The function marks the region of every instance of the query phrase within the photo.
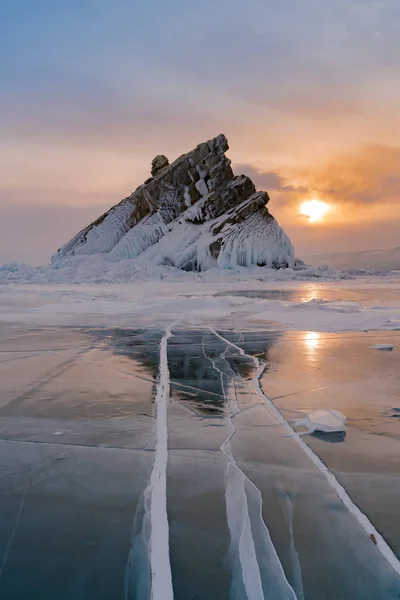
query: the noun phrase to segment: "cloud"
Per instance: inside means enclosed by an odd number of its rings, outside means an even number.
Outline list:
[[[300,252],[318,253],[323,250],[332,251],[340,247],[350,250],[370,248],[382,248],[398,245],[398,235],[400,219],[400,146],[365,145],[352,152],[340,153],[330,160],[307,169],[285,169],[284,173],[277,170],[263,172],[247,164],[234,164],[234,171],[238,173],[242,172],[251,177],[258,189],[263,189],[269,192],[271,200],[269,207],[272,213],[283,226]],[[299,211],[301,202],[314,197],[318,198],[328,203],[331,207],[328,218],[313,227]]]
[[[200,142],[223,131],[230,140],[235,171],[247,173],[259,188],[271,193],[271,211],[287,226],[301,198],[317,193],[340,208],[346,205],[343,220],[367,215],[375,222],[383,205],[391,207],[394,216],[399,202],[399,149],[388,144],[399,136],[398,108],[400,55],[399,48],[399,0],[285,0],[281,2],[229,0],[129,2],[117,0],[113,3],[75,0],[64,3],[45,0],[21,11],[18,3],[2,3],[0,25],[0,53],[8,58],[0,63],[2,90],[0,101],[0,177],[3,185],[16,190],[0,196],[0,261],[7,253],[44,256],[102,211],[103,197],[112,204],[146,178],[154,154],[165,153],[171,160]]]
[[[2,84],[1,129],[10,136],[20,135],[72,139],[87,144],[116,143],[121,147],[143,145],[143,137],[182,137],[182,130],[220,130],[219,123],[229,132],[238,123],[266,123],[289,116],[319,121],[352,116],[364,109],[365,100],[378,88],[388,89],[376,75],[384,72],[388,81],[397,80],[400,57],[396,27],[400,10],[392,0],[377,2],[337,0],[302,0],[287,0],[281,3],[253,2],[251,7],[243,0],[206,0],[201,3],[177,1],[149,5],[118,0],[112,8],[101,2],[88,1],[83,9],[79,0],[70,0],[66,6],[45,1],[34,9],[21,11],[11,5],[3,10],[0,31],[7,60],[0,65]]]
[[[320,194],[338,204],[353,204],[365,207],[382,204],[393,204],[400,207],[400,146],[368,145],[360,148],[357,152],[339,155],[321,167],[308,171],[305,177]]]
[[[266,191],[272,200],[271,210],[275,214],[276,210],[278,215],[280,214],[280,209],[290,207],[298,204],[299,198],[312,194],[312,190],[305,186],[298,186],[291,183],[290,180],[285,178],[276,171],[259,171],[250,165],[246,164],[234,164],[233,169],[235,174],[244,174],[251,178],[258,190]]]
[[[297,256],[301,257],[313,254],[320,254],[326,252],[346,252],[370,249],[375,250],[399,247],[399,224],[395,219],[386,218],[386,219],[360,223],[356,221],[346,223],[346,227],[340,226],[319,227],[286,225],[285,230],[294,244]]]
[[[256,185],[257,189],[266,191],[270,190],[274,191],[289,192],[303,193],[305,188],[301,188],[290,185],[287,180],[282,177],[278,172],[272,171],[262,172],[247,164],[234,164],[233,167],[234,172],[238,174],[244,174],[251,178]]]
[[[297,202],[299,198],[309,195],[316,195],[333,203],[339,205],[347,204],[360,205],[365,207],[387,203],[400,206],[400,147],[396,146],[374,145],[366,145],[351,153],[341,153],[321,165],[317,165],[307,169],[292,169],[290,175],[284,176],[277,171],[261,171],[248,164],[234,164],[234,170],[237,174],[242,172],[250,177],[259,189],[279,193],[280,201],[283,197],[287,203]]]

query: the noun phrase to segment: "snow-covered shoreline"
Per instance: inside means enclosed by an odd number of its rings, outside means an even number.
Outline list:
[[[90,256],[75,256],[66,258],[62,261],[43,266],[32,266],[22,263],[14,263],[0,264],[0,284],[14,283],[21,284],[54,284],[131,283],[155,281],[182,282],[197,282],[201,283],[246,281],[251,283],[261,281],[265,282],[308,281],[316,280],[327,281],[361,279],[390,281],[388,280],[400,281],[400,271],[386,271],[371,273],[361,270],[353,271],[338,271],[325,265],[317,266],[300,266],[293,268],[272,269],[258,266],[248,267],[238,267],[234,269],[225,269],[213,268],[203,272],[182,270],[172,266],[158,265],[150,261],[146,263],[139,262],[134,259],[113,260],[103,254],[95,254]]]
[[[182,270],[171,266],[157,265],[151,262],[145,264],[139,263],[134,259],[127,259],[114,261],[103,255],[99,254],[84,257],[80,256],[66,258],[62,262],[44,266],[32,266],[21,263],[11,263],[0,265],[0,284],[9,283],[57,284],[74,283],[124,283],[144,281],[194,281],[198,282],[229,281],[277,281],[323,279],[351,279],[350,275],[336,271],[325,266],[296,269],[289,268],[283,269],[271,269],[264,267],[238,267],[234,269],[223,269],[215,268],[202,272]]]

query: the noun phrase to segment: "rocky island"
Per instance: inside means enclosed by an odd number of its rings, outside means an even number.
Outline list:
[[[269,195],[264,191],[257,191],[251,179],[244,175],[235,176],[231,167],[231,162],[225,153],[229,148],[227,138],[221,134],[170,163],[164,155],[157,156],[152,160],[151,176],[130,195],[76,235],[73,239],[58,250],[52,259],[53,265],[70,256],[103,254],[113,261],[132,259],[143,264],[167,265],[190,271],[204,271],[211,268],[231,269],[241,266],[264,266],[275,269],[294,266],[294,249],[288,237],[268,209]]]

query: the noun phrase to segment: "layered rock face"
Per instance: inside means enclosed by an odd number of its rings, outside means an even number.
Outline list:
[[[257,192],[252,181],[244,175],[234,176],[228,159],[225,154],[229,147],[226,137],[222,135],[199,145],[192,151],[182,156],[170,164],[164,155],[156,156],[152,163],[152,177],[129,196],[79,233],[53,256],[53,262],[57,262],[69,256],[78,255],[106,254],[111,260],[132,259],[145,263],[149,261],[162,265],[171,265],[181,269],[202,271],[213,267],[228,268],[257,265],[275,268],[292,267],[294,263],[294,251],[291,242],[266,207],[269,198],[266,192]]]

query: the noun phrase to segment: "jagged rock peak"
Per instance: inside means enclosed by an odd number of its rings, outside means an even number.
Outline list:
[[[159,154],[152,162],[152,177],[139,187],[130,195],[79,233],[53,256],[53,262],[74,255],[106,254],[110,260],[133,259],[143,263],[147,261],[170,265],[189,270],[204,270],[212,267],[233,268],[240,266],[263,265],[271,267],[294,266],[294,252],[290,241],[266,207],[269,200],[267,192],[257,192],[252,180],[244,175],[235,176],[225,152],[229,149],[227,138],[222,134],[199,145],[192,151],[181,156],[170,164],[165,156]]]
[[[153,160],[151,164],[151,175],[154,176],[156,175],[162,170],[169,165],[169,161],[167,157],[164,155],[157,155]]]

